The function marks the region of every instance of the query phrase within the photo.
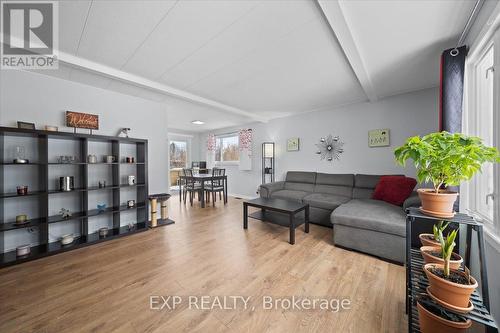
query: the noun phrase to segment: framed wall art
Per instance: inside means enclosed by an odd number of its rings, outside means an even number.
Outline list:
[[[377,129],[375,130],[370,130],[368,133],[368,143],[369,147],[379,147],[390,146],[390,130],[388,129]]]
[[[300,141],[298,137],[294,138],[291,138],[287,140],[287,151],[299,151],[300,145]]]

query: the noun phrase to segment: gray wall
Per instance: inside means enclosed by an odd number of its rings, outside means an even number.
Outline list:
[[[0,71],[0,125],[5,126],[16,126],[16,121],[34,122],[39,129],[48,124],[59,126],[59,130],[71,132],[72,129],[64,127],[64,111],[71,110],[99,114],[100,128],[95,134],[115,136],[121,127],[131,127],[131,137],[148,139],[149,175],[149,193],[168,192],[168,148],[167,113],[164,105],[143,99],[35,73],[11,70],[13,71]],[[36,209],[36,202],[30,202],[28,197],[22,204],[15,200],[9,200],[2,218],[12,220],[20,210],[34,217]],[[8,231],[15,234],[4,245],[7,250],[24,243],[35,243],[36,235],[29,234],[24,230]],[[75,153],[72,141],[54,140],[48,155],[54,162],[57,155]],[[75,201],[69,194],[52,199],[49,206],[50,213],[55,214],[62,207],[71,208]],[[18,168],[13,175],[9,169],[9,177],[5,177],[7,190],[15,191],[16,184],[21,180],[36,183],[34,179],[25,178],[30,174],[21,177],[22,168]],[[62,224],[58,223],[49,232],[52,241],[64,233],[76,232],[76,225],[69,223]],[[55,166],[48,171],[52,179],[73,173],[72,166]],[[91,151],[98,155],[109,154],[110,148],[103,144],[92,143]],[[97,166],[93,170],[95,179],[110,177],[107,166]],[[95,205],[99,202],[110,202],[105,192],[91,195],[89,205]],[[6,139],[6,149],[4,158],[11,159],[13,147],[19,144],[19,140]],[[28,158],[36,159],[33,153],[36,146],[31,138],[22,143],[26,146]],[[90,226],[92,231],[107,223],[107,219],[96,218]],[[123,196],[133,198],[136,192],[124,192]],[[125,174],[135,174],[135,169],[123,170]],[[133,147],[123,146],[124,151]],[[48,186],[55,188],[55,181]],[[125,217],[123,223],[128,224]]]
[[[225,133],[244,128],[252,128],[254,131],[252,171],[239,171],[236,165],[226,165],[229,182],[229,193],[244,197],[255,196],[257,188],[261,181],[261,144],[265,141],[276,142],[276,180],[282,180],[287,170],[299,170],[335,173],[362,173],[375,174],[406,173],[414,176],[414,170],[410,168],[401,168],[394,163],[393,149],[402,144],[408,136],[428,133],[437,130],[437,89],[434,88],[387,98],[374,103],[359,103],[331,110],[310,113],[273,120],[267,123],[254,123],[236,128],[226,128],[213,133]],[[344,151],[339,160],[332,163],[319,160],[319,156],[315,153],[317,149],[315,145],[321,137],[329,134],[337,135],[345,142]],[[390,128],[391,147],[368,148],[368,130]],[[286,152],[287,138],[300,137],[300,152]],[[206,132],[201,136],[200,157],[206,156]]]

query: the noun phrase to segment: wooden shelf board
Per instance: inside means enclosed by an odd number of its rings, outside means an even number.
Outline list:
[[[101,187],[95,186],[84,188],[76,188],[70,191],[50,190],[48,192],[49,194],[64,193],[80,192],[91,191],[106,190],[123,188],[132,187],[141,187],[146,185],[144,184],[138,184],[132,185],[126,184],[122,184],[120,185],[112,185],[104,187]]]
[[[28,194],[24,195],[19,195],[15,192],[10,193],[6,193],[0,194],[0,198],[17,198],[24,197],[35,196],[46,193],[44,192],[46,191],[29,191]]]
[[[44,221],[44,218],[36,218],[34,219],[30,219],[26,222],[28,223],[20,224],[16,224],[16,222],[11,222],[1,223],[0,226],[0,232],[3,232],[13,230],[22,229],[37,226]]]
[[[148,228],[145,222],[139,222],[133,229],[129,230],[127,226],[111,229],[110,228],[108,236],[104,237],[99,237],[98,232],[83,236],[77,239],[72,243],[67,245],[61,245],[59,241],[40,245],[32,246],[30,254],[25,256],[17,257],[15,250],[0,254],[0,267],[8,266],[10,265],[32,260],[51,255],[64,252],[83,247],[116,238],[148,230]]]
[[[93,217],[107,214],[120,212],[130,210],[141,208],[145,207],[145,203],[140,203],[135,206],[130,208],[126,205],[122,205],[118,207],[108,207],[103,210],[95,209],[90,210],[82,212],[78,212],[72,213],[72,216],[67,218],[63,218],[59,215],[50,216],[48,219],[49,224],[81,219]]]

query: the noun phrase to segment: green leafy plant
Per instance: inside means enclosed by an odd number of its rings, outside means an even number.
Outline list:
[[[434,225],[433,228],[434,240],[441,243],[441,239],[440,238],[444,230],[448,227],[449,223],[449,222],[440,221],[440,222]]]
[[[416,136],[408,138],[404,144],[396,149],[394,153],[397,161],[400,165],[405,166],[407,160],[412,159],[417,170],[417,177],[420,183],[427,182],[432,182],[436,193],[439,193],[439,189],[443,186],[457,186],[462,181],[470,180],[476,172],[481,170],[482,163],[491,162],[500,162],[500,154],[496,148],[485,146],[480,138],[457,133],[451,134],[445,131],[428,134],[422,137]]]
[[[450,273],[450,262],[451,258],[455,245],[455,240],[458,233],[458,228],[449,232],[445,240],[443,236],[442,231],[439,231],[439,240],[441,244],[442,258],[444,260],[444,264],[443,273],[445,277],[449,277]]]

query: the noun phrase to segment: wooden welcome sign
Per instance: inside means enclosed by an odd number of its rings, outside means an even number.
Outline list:
[[[78,128],[82,128],[94,130],[99,130],[99,117],[98,115],[82,113],[70,111],[66,111],[66,126],[71,127]]]

